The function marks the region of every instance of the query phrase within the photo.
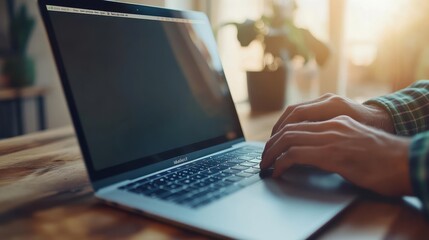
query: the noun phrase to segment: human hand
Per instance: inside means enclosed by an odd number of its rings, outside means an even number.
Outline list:
[[[273,128],[272,132],[272,136],[280,132],[285,125],[305,121],[312,121],[310,122],[328,120],[341,115],[346,115],[359,122],[390,133],[394,133],[393,123],[388,113],[380,107],[373,105],[360,104],[349,99],[332,94],[325,94],[319,98],[311,101],[289,106],[282,115]]]
[[[380,194],[391,196],[408,195],[412,193],[409,173],[408,158],[408,151],[410,143],[410,139],[396,136],[364,125],[347,116],[340,116],[329,120],[320,122],[303,122],[287,125],[267,142],[261,163],[262,170],[274,165],[273,177],[279,177],[288,168],[296,164],[313,166],[326,171],[338,173],[346,179],[358,186],[371,190]]]

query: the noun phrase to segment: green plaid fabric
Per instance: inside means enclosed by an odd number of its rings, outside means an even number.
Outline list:
[[[429,160],[429,131],[427,132],[418,134],[414,136],[411,144],[409,156],[409,160],[411,176],[411,180],[414,192],[421,201],[423,205],[424,211],[427,217],[429,217]]]
[[[387,110],[391,115],[394,125],[395,130],[397,135],[412,137],[412,142],[410,148],[409,158],[411,181],[413,186],[413,190],[416,195],[422,202],[426,215],[429,216],[429,80],[422,80],[415,83],[409,87],[394,93],[369,100],[364,104],[376,104]]]
[[[366,103],[376,104],[386,109],[390,114],[393,120],[395,130],[397,135],[407,136],[411,136],[424,131],[429,130],[429,80],[422,80],[417,82],[409,87],[394,93],[369,100]]]

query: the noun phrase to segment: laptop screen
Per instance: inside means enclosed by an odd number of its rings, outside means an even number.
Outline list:
[[[218,54],[215,41],[209,23],[202,13],[196,18],[187,17],[187,12],[172,12],[167,16],[145,12],[138,14],[121,12],[48,5],[47,9],[65,74],[62,78],[64,84],[68,86],[75,110],[74,123],[81,127],[81,137],[86,143],[93,169],[97,171],[137,162],[141,165],[149,164],[190,152],[243,137]]]

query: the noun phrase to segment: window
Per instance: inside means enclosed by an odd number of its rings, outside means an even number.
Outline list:
[[[235,102],[241,102],[247,100],[247,90],[245,70],[258,68],[258,64],[252,60],[250,62],[249,59],[256,59],[251,55],[261,54],[257,44],[253,44],[248,48],[241,48],[236,37],[236,30],[232,25],[219,29],[217,36],[220,54],[223,65],[233,97]],[[219,17],[214,25],[219,25],[228,22],[244,22],[247,18],[256,19],[260,17],[264,10],[264,5],[262,0],[237,0],[233,1],[227,0],[220,0],[216,2],[217,17]]]
[[[236,37],[236,29],[232,26],[228,26],[220,29],[217,35],[220,53],[226,74],[235,102],[241,102],[247,100],[246,70],[259,70],[262,66],[262,62],[254,59],[262,59],[262,50],[258,43],[252,43],[249,47],[241,48]],[[326,42],[328,39],[328,0],[303,0],[297,1],[298,7],[295,13],[295,20],[298,26],[308,29],[319,39]],[[239,0],[233,1],[221,0],[214,3],[218,18],[216,19],[217,25],[228,22],[243,22],[246,18],[257,19],[267,10],[267,1],[261,0]],[[317,75],[308,77],[308,75],[314,75],[314,66],[302,70],[302,61],[298,60],[291,63],[291,68],[295,69],[291,74],[288,85],[287,96],[289,103],[305,100],[302,96],[306,94],[317,79]],[[303,78],[312,78],[311,82],[307,83],[307,79],[297,83],[298,77],[300,81]],[[286,2],[291,0],[282,0]],[[315,93],[317,96],[317,88]]]
[[[298,7],[294,16],[295,23],[300,27],[308,29],[319,39],[330,44],[333,50],[331,56],[333,63],[320,69],[311,65],[303,67],[302,60],[296,59],[291,62],[292,71],[288,84],[288,103],[301,102],[315,97],[326,91],[339,93],[356,100],[363,101],[369,98],[387,93],[407,85],[419,78],[429,78],[429,40],[429,30],[425,30],[424,24],[429,18],[426,13],[429,9],[429,3],[425,0],[376,0],[295,0]],[[258,44],[253,44],[248,48],[241,48],[236,38],[236,31],[234,27],[224,27],[218,33],[219,50],[235,102],[247,101],[247,91],[245,71],[261,68],[260,62],[255,60],[262,53]],[[221,0],[212,2],[216,18],[215,26],[228,21],[243,21],[247,18],[256,19],[262,15],[267,7],[267,0],[238,0],[234,1]],[[273,0],[277,1],[294,1],[292,0]]]
[[[391,80],[384,81],[378,76],[373,71],[374,62],[379,55],[384,54],[378,50],[382,44],[382,39],[387,33],[389,29],[398,25],[398,21],[403,21],[393,17],[400,9],[404,4],[404,0],[395,1],[387,0],[348,0],[345,9],[345,30],[344,35],[345,46],[346,72],[346,78],[342,81],[347,81],[346,88],[346,95],[357,100],[362,101],[371,97],[382,95],[391,91]]]

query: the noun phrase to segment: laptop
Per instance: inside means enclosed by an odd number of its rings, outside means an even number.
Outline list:
[[[304,167],[291,169],[279,180],[263,177],[260,173],[259,165],[264,144],[245,140],[217,50],[210,24],[205,14],[191,11],[182,11],[116,2],[93,0],[39,0],[39,5],[49,38],[82,153],[95,196],[108,204],[186,227],[212,236],[242,239],[301,239],[308,238],[351,203],[357,197],[340,176]]]

